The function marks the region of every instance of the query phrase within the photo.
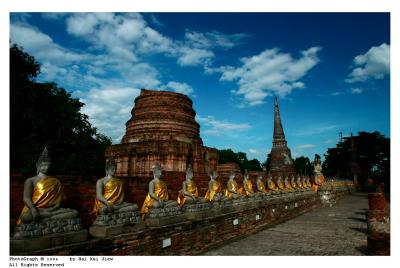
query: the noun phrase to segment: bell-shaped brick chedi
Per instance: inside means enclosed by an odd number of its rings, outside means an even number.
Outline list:
[[[193,102],[190,98],[183,94],[172,92],[142,89],[140,94],[135,100],[135,105],[131,112],[132,116],[126,123],[126,132],[122,139],[121,144],[112,145],[107,148],[105,155],[106,158],[115,157],[117,164],[116,176],[148,176],[151,172],[151,167],[155,162],[159,162],[162,166],[164,171],[185,172],[188,164],[191,164],[194,173],[202,173],[206,174],[210,169],[215,170],[217,163],[217,149],[205,147],[200,136],[200,126],[195,120],[196,113],[192,106]]]
[[[275,96],[274,101],[274,122],[273,145],[270,155],[271,160],[270,165],[270,173],[274,178],[280,175],[285,177],[286,176],[290,176],[295,173],[294,165],[290,150],[287,146],[287,142],[285,138],[284,131],[282,126],[280,114],[277,99]]]

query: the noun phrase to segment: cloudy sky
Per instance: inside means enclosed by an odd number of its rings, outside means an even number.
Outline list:
[[[90,118],[91,123],[116,143],[120,142],[135,99],[143,88],[182,92],[192,98],[205,145],[221,149],[228,148],[247,153],[248,157],[264,161],[272,145],[273,119],[273,96],[278,96],[283,125],[288,143],[294,158],[303,155],[312,158],[315,153],[323,155],[329,147],[334,147],[341,131],[346,136],[359,131],[378,131],[390,137],[390,106],[389,67],[390,33],[389,15],[382,13],[118,13],[10,13],[10,42],[20,45],[42,65],[39,81],[54,81],[85,103],[83,110]]]

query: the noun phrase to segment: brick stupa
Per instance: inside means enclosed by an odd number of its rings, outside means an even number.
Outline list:
[[[135,100],[135,105],[131,112],[132,116],[126,123],[126,132],[122,139],[121,144],[112,145],[107,148],[105,155],[106,159],[112,157],[116,159],[117,166],[116,175],[122,177],[152,177],[151,167],[157,160],[162,166],[165,174],[172,173],[179,174],[178,179],[180,184],[186,170],[188,163],[192,165],[195,178],[200,176],[204,180],[208,181],[207,172],[211,169],[215,170],[217,166],[217,153],[216,149],[203,146],[203,142],[200,136],[199,124],[195,120],[195,112],[192,106],[193,103],[189,97],[183,94],[172,92],[142,89],[140,94]]]
[[[284,131],[282,126],[280,114],[277,99],[275,96],[274,101],[274,122],[273,145],[270,154],[271,161],[270,164],[270,169],[269,171],[274,178],[279,177],[277,176],[281,175],[283,179],[286,176],[290,176],[295,174],[295,170],[293,161],[290,150],[287,145],[287,142],[285,138]]]

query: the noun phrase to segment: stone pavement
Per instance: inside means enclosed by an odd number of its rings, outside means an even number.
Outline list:
[[[362,193],[355,193],[352,195],[344,198],[331,207],[319,208],[295,218],[250,236],[223,246],[205,253],[204,255],[234,255],[238,256],[251,255],[262,255],[266,256],[273,255],[283,256],[292,255],[339,255],[343,256],[354,255],[365,255],[367,243],[366,231],[367,227],[365,214],[368,209],[368,202],[367,195]]]

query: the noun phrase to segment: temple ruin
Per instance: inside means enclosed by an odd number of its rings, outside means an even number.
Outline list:
[[[117,163],[117,168],[116,175],[121,177],[148,176],[151,174],[151,167],[154,162],[159,162],[162,166],[164,171],[171,172],[180,172],[184,173],[188,164],[192,165],[193,171],[196,177],[199,175],[206,175],[209,170],[215,170],[217,165],[217,149],[204,146],[200,136],[199,125],[195,120],[196,113],[192,106],[193,103],[190,98],[183,94],[172,92],[161,91],[142,89],[140,94],[135,100],[135,104],[131,112],[132,116],[126,123],[126,132],[122,139],[121,144],[112,145],[106,150],[105,155],[106,159],[113,157]],[[204,178],[208,181],[208,176]]]
[[[278,104],[276,96],[274,102],[274,120],[273,145],[270,154],[270,158],[271,160],[270,165],[270,169],[269,171],[274,178],[280,176],[288,176],[295,175],[295,170],[293,160],[291,156],[291,152],[287,145],[287,141],[286,141],[284,132],[282,124]]]

